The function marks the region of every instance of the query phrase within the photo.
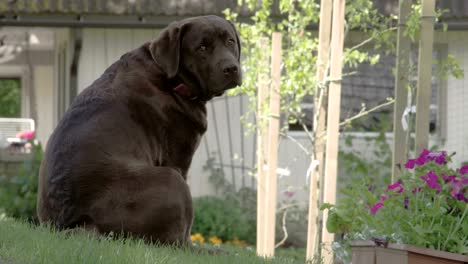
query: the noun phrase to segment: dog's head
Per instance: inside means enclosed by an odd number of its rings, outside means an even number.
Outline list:
[[[229,89],[241,84],[242,78],[240,63],[240,44],[238,34],[232,23],[220,17],[214,16],[205,16],[186,19],[170,24],[150,45],[150,51],[155,62],[166,74],[169,79],[176,78],[180,79],[181,84],[175,88],[177,93],[204,101],[223,94],[225,90]]]

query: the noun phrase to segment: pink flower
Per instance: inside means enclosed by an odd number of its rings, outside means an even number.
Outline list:
[[[468,198],[466,198],[462,192],[456,193],[453,191],[452,190],[451,194],[456,200],[463,201],[468,203]]]
[[[291,198],[293,195],[294,197],[294,192],[290,191],[284,191],[283,193],[286,197]]]
[[[428,151],[430,150],[424,149],[418,157],[419,158],[413,159],[408,159],[408,160],[405,165],[405,168],[409,169],[413,169],[416,165],[421,166],[431,161],[433,161],[438,164],[441,165],[445,163],[446,161],[446,156],[447,156],[445,151],[433,152]]]
[[[387,198],[387,197],[382,195],[381,198],[382,199],[371,208],[371,214],[374,215],[375,215],[380,208],[383,207],[383,200],[384,202]]]
[[[416,160],[417,161],[415,161],[417,165],[421,166],[430,161],[428,158],[428,157],[431,152],[429,150],[425,149],[424,149]]]
[[[468,185],[468,177],[461,176],[461,181],[463,185],[463,186]]]
[[[407,195],[404,200],[404,208],[407,209],[409,208],[409,199]]]
[[[387,190],[391,190],[395,192],[399,193],[403,192],[404,189],[400,182],[401,181],[398,181],[393,184],[387,186]]]
[[[459,173],[463,175],[465,174],[468,174],[468,165],[464,165],[460,168]]]
[[[438,182],[438,178],[437,174],[431,171],[425,175],[421,176],[420,178],[425,181],[428,187],[434,189],[436,189],[438,194],[440,192],[441,188],[440,184]]]
[[[413,169],[415,167],[416,163],[416,159],[408,159],[408,160],[405,165],[405,168],[409,169]]]
[[[441,165],[445,163],[446,159],[446,152],[444,151],[440,151],[438,152],[430,152],[427,156],[428,159],[434,161],[438,164]]]
[[[379,202],[373,206],[371,210],[371,214],[374,215],[375,215],[380,208],[383,207],[383,202]]]
[[[35,134],[35,132],[34,131],[26,130],[25,131],[21,131],[16,134],[16,136],[17,138],[29,140],[34,138]]]
[[[418,188],[414,188],[412,191],[413,194],[420,192],[421,192],[422,188],[420,187],[416,187]]]
[[[447,182],[451,182],[455,180],[456,180],[456,176],[455,175],[447,176],[443,174],[443,180]]]
[[[468,202],[468,200],[464,195],[464,190],[465,186],[468,182],[468,178],[462,176],[461,179],[456,179],[456,178],[451,181],[451,186],[450,184],[451,190],[450,194],[456,199],[460,201],[463,201]]]

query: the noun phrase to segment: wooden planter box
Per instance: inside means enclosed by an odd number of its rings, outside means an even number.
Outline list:
[[[464,255],[451,253],[442,251],[401,244],[394,244],[390,243],[385,246],[378,246],[372,241],[354,241],[352,244],[352,263],[355,264],[461,264],[468,263],[468,256]]]

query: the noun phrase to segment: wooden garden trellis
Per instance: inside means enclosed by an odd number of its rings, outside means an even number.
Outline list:
[[[323,171],[325,142],[324,134],[326,130],[326,108],[327,90],[325,86],[326,76],[328,72],[330,48],[331,25],[332,13],[332,1],[326,0],[321,0],[320,10],[319,39],[319,45],[317,57],[317,71],[316,75],[318,86],[314,100],[314,104],[319,111],[315,111],[314,126],[314,132],[315,140],[313,154],[311,158],[311,163],[316,162],[316,167],[312,170],[309,185],[308,231],[307,238],[306,259],[312,261],[317,253],[319,238],[318,212],[319,196],[319,184],[322,180]]]
[[[345,0],[333,0],[331,44],[330,65],[330,82],[328,94],[327,124],[326,135],[326,150],[323,191],[324,189],[324,203],[336,204],[336,198],[337,168],[338,153],[340,110],[341,94],[342,63],[344,40],[344,32]],[[326,222],[328,217],[328,213],[324,213],[322,219],[323,219],[322,230],[322,248],[321,253],[324,263],[333,263],[333,254],[331,251],[331,245],[335,236],[326,229]]]
[[[280,100],[279,93],[281,69],[281,33],[272,33],[272,47],[270,99],[269,131],[262,130],[261,117],[267,92],[265,81],[267,77],[263,75],[259,75],[258,108],[257,121],[259,125],[257,139],[257,254],[266,257],[270,257],[274,255],[276,200],[276,173],[278,134],[279,130],[279,106]],[[337,167],[341,94],[342,62],[344,39],[344,28],[345,0],[333,0],[333,7],[330,6],[330,1],[322,0],[319,39],[319,54],[317,72],[318,81],[322,83],[325,79],[328,53],[330,48],[330,84],[328,90],[328,100],[326,132],[326,153],[324,166],[323,203],[336,204]],[[427,148],[428,140],[429,111],[431,80],[433,32],[435,0],[422,0],[422,28],[419,54],[416,135],[416,151]],[[410,0],[400,0],[400,16],[405,16],[399,20],[398,51],[395,114],[395,124],[400,124],[407,98],[404,90],[408,82],[407,77],[408,60],[400,60],[405,56],[409,56],[409,41],[405,39],[402,33],[405,21],[410,8]],[[316,221],[317,213],[317,192],[315,185],[321,173],[320,168],[312,172],[310,187],[307,252],[307,260],[313,259],[317,249],[317,242],[314,234],[319,232]],[[322,247],[321,255],[324,263],[333,263],[334,258],[330,248],[335,236],[327,231],[326,224],[328,214],[324,213],[322,219],[321,239]],[[400,125],[395,126],[395,144],[402,142],[404,134]],[[393,168],[397,161],[402,162],[402,157],[394,155],[404,154],[406,150],[398,146],[393,156]],[[316,133],[325,130],[325,126],[318,116],[319,122],[316,126]],[[319,150],[315,150],[315,158],[320,159]],[[267,47],[266,40],[262,40],[263,47]],[[330,28],[330,13],[332,13],[332,23]],[[320,109],[324,111],[324,106],[319,104]],[[331,27],[331,43],[329,40]],[[268,137],[267,145],[264,137]],[[395,177],[395,169],[391,173]]]
[[[257,143],[258,149],[257,154],[261,154],[257,158],[257,174],[258,180],[257,187],[258,193],[257,216],[260,216],[257,220],[257,239],[257,254],[261,256],[268,257],[274,256],[275,238],[277,178],[276,174],[277,164],[280,112],[280,93],[279,95],[281,73],[282,39],[282,34],[275,31],[272,35],[271,66],[271,83],[269,93],[269,105],[268,132],[264,133],[263,124],[259,124]],[[258,103],[259,111],[258,115],[261,115],[265,103],[266,93],[265,79],[263,79],[259,81],[259,99]],[[265,165],[264,156],[267,157],[266,163],[267,168],[265,171]],[[262,136],[268,135],[267,142]],[[268,149],[267,154],[263,155],[265,149]],[[262,45],[266,46],[264,40],[262,40]],[[265,76],[260,76],[260,78],[265,78]]]
[[[434,33],[435,11],[435,0],[422,0],[421,35],[419,46],[418,67],[418,75],[416,111],[416,134],[415,149],[416,153],[421,152],[424,148],[428,148],[429,134],[429,111],[431,98],[432,76],[432,68],[433,46]]]
[[[417,96],[416,98],[415,153],[421,152],[423,148],[428,148],[429,134],[429,117],[431,94],[433,40],[435,16],[435,0],[422,0],[421,34],[419,46],[418,67]],[[401,119],[404,111],[407,104],[409,60],[410,52],[410,41],[406,35],[405,37],[403,32],[406,26],[406,19],[410,12],[411,5],[411,0],[400,0],[399,21],[397,49],[397,56],[395,88],[394,129],[394,149],[392,163],[392,182],[400,175],[400,170],[404,163],[407,151],[406,140],[407,135],[403,129]]]
[[[399,14],[397,38],[396,67],[395,88],[394,121],[393,119],[394,128],[393,126],[394,135],[392,163],[392,183],[400,174],[402,165],[406,159],[407,147],[406,133],[403,127],[401,119],[407,106],[408,88],[410,45],[410,38],[404,34],[406,27],[406,21],[411,9],[410,1],[406,0],[400,0],[399,9]]]

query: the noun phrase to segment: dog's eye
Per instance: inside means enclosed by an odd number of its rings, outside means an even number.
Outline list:
[[[235,44],[235,40],[234,39],[230,39],[229,38],[228,43],[231,45]]]
[[[208,48],[204,45],[202,45],[197,49],[201,52],[205,52],[207,49]]]

